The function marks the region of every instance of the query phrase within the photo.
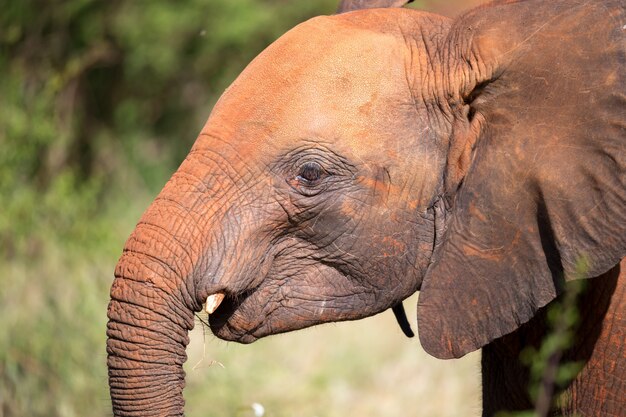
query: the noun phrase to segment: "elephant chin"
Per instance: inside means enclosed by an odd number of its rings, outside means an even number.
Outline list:
[[[316,281],[308,280],[306,275],[297,280],[303,284],[282,285],[278,284],[279,280],[265,279],[259,287],[237,294],[226,292],[222,302],[209,315],[209,326],[214,335],[224,340],[248,344],[266,336],[302,329],[323,323],[356,320],[377,314],[392,308],[404,333],[409,337],[413,335],[403,310],[401,300],[411,295],[415,290],[407,287],[406,294],[394,294],[388,293],[382,296],[375,289],[358,286],[356,291],[352,281],[332,267],[322,266],[317,268]],[[343,281],[343,285],[336,285]]]
[[[245,310],[246,301],[254,294],[251,292],[243,296],[235,297],[226,296],[218,308],[209,317],[210,330],[220,339],[246,344],[250,344],[263,337],[275,334],[283,333],[308,327],[326,322],[358,319],[363,317],[351,316],[336,310],[328,310],[314,318],[307,319],[287,311],[268,316],[263,313]],[[401,301],[391,307],[395,317],[402,331],[407,337],[412,338],[414,334],[406,317],[402,303]],[[255,320],[249,318],[265,317],[265,320]],[[318,311],[322,310],[317,306]],[[295,312],[295,308],[290,311]]]
[[[325,316],[317,315],[310,317],[302,317],[298,312],[300,308],[283,308],[275,311],[271,316],[266,316],[258,310],[247,309],[235,300],[226,300],[214,314],[209,316],[209,326],[214,335],[223,340],[247,344],[253,343],[257,340],[267,336],[298,330],[326,322],[346,320],[350,318],[338,318],[338,313],[332,313]]]
[[[275,334],[283,333],[308,327],[325,322],[334,320],[336,314],[322,314],[322,309],[319,305],[308,308],[309,311],[317,311],[318,313],[306,318],[296,312],[302,309],[301,305],[291,307],[278,305],[274,308],[267,291],[262,288],[234,296],[226,295],[223,301],[213,314],[209,314],[209,323],[211,331],[220,339],[246,344],[252,343],[261,338]]]

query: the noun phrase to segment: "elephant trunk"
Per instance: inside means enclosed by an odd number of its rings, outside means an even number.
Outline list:
[[[221,205],[214,202],[221,201],[227,185],[226,181],[217,182],[210,177],[204,178],[197,175],[201,170],[211,172],[199,158],[186,160],[145,213],[126,243],[123,254],[116,267],[108,310],[107,347],[110,391],[114,416],[183,416],[184,401],[182,393],[185,381],[183,366],[186,359],[186,347],[189,341],[188,332],[194,326],[194,312],[201,309],[203,301],[197,286],[198,277],[214,276],[215,269],[206,252],[221,234]],[[219,263],[220,256],[209,257]]]
[[[111,292],[111,299],[108,309],[107,347],[110,390],[114,416],[178,416],[183,415],[184,402],[182,393],[185,375],[182,367],[186,359],[186,347],[189,341],[188,332],[193,326],[193,311],[183,304],[179,295],[167,293],[164,289],[158,287],[149,277],[154,273],[149,264],[154,260],[141,259],[146,256],[130,252],[126,252],[118,265],[116,276]]]

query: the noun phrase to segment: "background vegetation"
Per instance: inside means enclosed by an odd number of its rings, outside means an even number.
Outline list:
[[[338,0],[190,0],[184,1],[4,0],[0,17],[0,318],[0,416],[110,416],[105,363],[106,306],[113,268],[124,242],[141,213],[185,156],[219,94],[254,56],[286,30],[313,15],[333,13]],[[458,415],[458,407],[478,414],[479,404],[476,356],[460,362],[439,362],[425,356],[415,341],[405,341],[388,314],[359,323],[337,325],[269,339],[248,347],[227,344],[203,335],[201,325],[195,330],[187,369],[190,376],[187,392],[190,415],[252,415],[251,403],[262,403],[270,416],[401,415]],[[429,404],[415,404],[412,398],[433,398]],[[224,365],[208,366],[215,359]]]

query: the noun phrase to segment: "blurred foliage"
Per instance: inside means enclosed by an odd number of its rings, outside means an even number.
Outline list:
[[[37,240],[42,232],[51,231],[56,236],[88,244],[92,239],[80,235],[80,220],[93,218],[114,188],[156,191],[185,156],[218,95],[256,54],[287,29],[313,15],[333,12],[336,1],[290,2],[286,1],[220,0],[194,0],[183,3],[155,0],[147,2],[68,0],[13,0],[4,4],[0,20],[0,106],[2,113],[0,123],[0,192],[5,202],[4,213],[0,221],[0,239],[5,257],[24,252],[37,254]]]
[[[283,0],[190,0],[182,3],[162,0],[140,2],[113,0],[4,0],[0,17],[0,193],[3,202],[0,220],[0,416],[74,416],[109,415],[104,344],[107,300],[113,266],[124,240],[143,209],[186,155],[217,97],[252,58],[277,37],[296,24],[317,14],[332,14],[337,3],[333,0],[291,2]]]

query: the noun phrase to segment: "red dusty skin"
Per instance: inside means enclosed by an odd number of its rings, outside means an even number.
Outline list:
[[[363,318],[391,308],[420,288],[418,314],[420,342],[426,351],[439,358],[455,358],[484,346],[485,415],[530,404],[514,347],[528,344],[541,331],[542,307],[558,297],[566,280],[580,278],[579,261],[588,260],[585,274],[595,285],[583,305],[592,308],[581,328],[581,339],[565,357],[586,360],[586,365],[561,401],[564,412],[618,416],[624,405],[623,266],[615,267],[626,254],[624,206],[624,147],[623,6],[620,0],[503,1],[475,10],[451,23],[442,17],[406,10],[372,10],[314,19],[285,35],[254,60],[221,98],[190,155],[145,214],[127,242],[111,292],[107,346],[111,394],[115,416],[183,415],[184,354],[194,314],[207,301],[212,332],[222,339],[248,343],[265,336],[328,322]],[[505,380],[494,370],[505,370]]]

